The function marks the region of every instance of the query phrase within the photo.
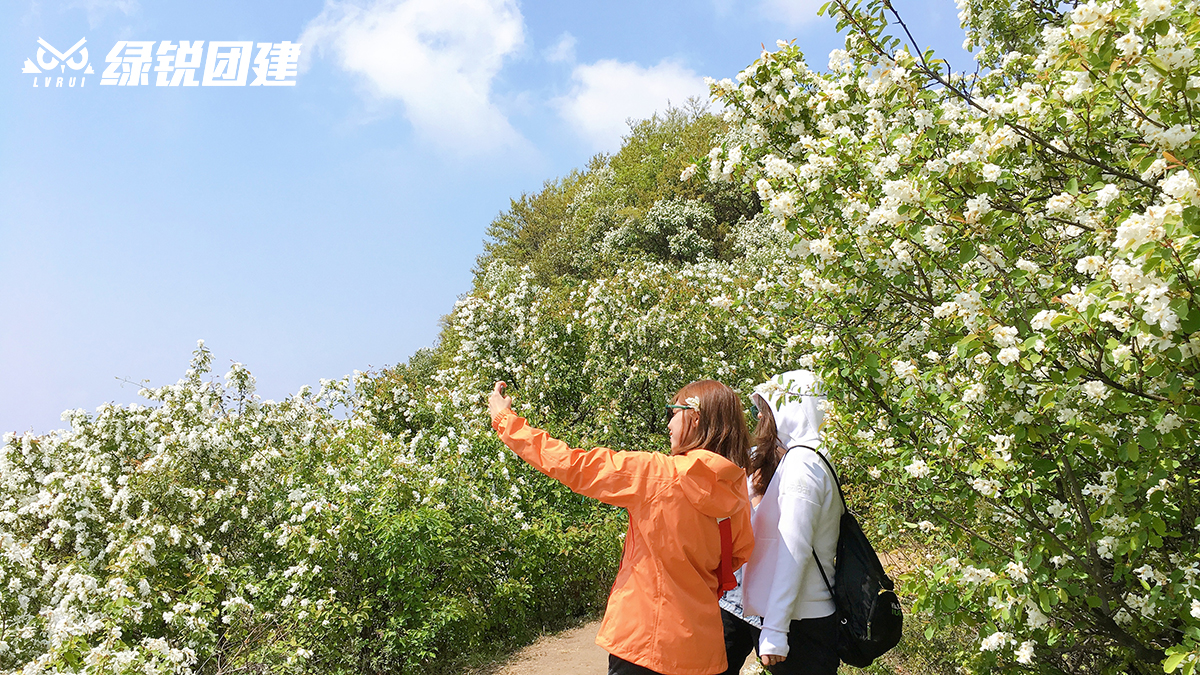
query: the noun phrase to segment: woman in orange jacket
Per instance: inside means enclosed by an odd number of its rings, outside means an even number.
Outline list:
[[[609,653],[609,675],[713,675],[726,671],[723,629],[717,599],[725,584],[719,569],[730,575],[749,559],[754,546],[746,482],[749,435],[739,398],[731,389],[713,380],[692,382],[677,393],[669,406],[670,455],[654,452],[618,452],[605,448],[575,449],[533,427],[511,409],[511,398],[503,395],[504,382],[497,382],[488,402],[493,425],[503,442],[529,464],[580,494],[626,509],[629,519],[623,556],[596,642]]]

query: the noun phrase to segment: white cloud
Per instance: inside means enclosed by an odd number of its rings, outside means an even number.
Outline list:
[[[477,152],[520,143],[521,139],[492,99],[491,86],[505,59],[524,45],[524,20],[515,0],[378,0],[366,3],[328,0],[323,12],[309,23],[300,39],[307,49],[330,53],[341,68],[362,77],[372,97],[400,100],[412,127],[435,142],[465,152]]]
[[[729,16],[734,8],[735,0],[712,0],[713,9],[717,17],[722,18]]]
[[[554,63],[564,62],[569,63],[574,62],[575,58],[575,47],[577,42],[575,37],[570,32],[564,32],[555,45],[544,52],[544,56],[547,61]]]
[[[613,60],[602,60],[595,63],[577,65],[572,72],[573,89],[569,94],[554,101],[561,117],[598,150],[611,151],[619,147],[620,139],[628,131],[627,118],[647,118],[657,111],[664,111],[669,103],[681,107],[689,97],[698,96],[707,100],[709,93],[702,77],[678,63],[668,60],[651,67]]]
[[[81,9],[86,13],[89,27],[95,29],[100,26],[109,15],[119,12],[127,17],[139,12],[140,8],[138,0],[61,0],[57,2],[52,2],[51,6],[63,11],[74,9]],[[30,4],[30,13],[37,16],[42,10],[42,2],[36,0]]]
[[[825,0],[760,0],[759,10],[764,17],[771,20],[780,22],[791,28],[799,28],[824,19],[818,16],[818,11]]]
[[[94,13],[98,16],[112,12],[120,12],[126,15],[130,15],[139,9],[139,3],[135,0],[73,0],[68,3],[67,7],[72,8],[81,8],[88,12],[90,18]]]

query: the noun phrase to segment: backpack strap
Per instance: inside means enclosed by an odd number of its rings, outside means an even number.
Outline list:
[[[831,599],[836,598],[833,588],[826,574],[823,569],[823,566],[818,557],[814,547],[812,550],[814,559],[817,562],[818,570],[825,584],[831,595]],[[835,607],[836,605],[836,599],[835,601]]]
[[[737,581],[732,568],[732,536],[730,518],[720,518],[718,522],[721,547],[721,557],[718,570],[718,597],[724,592],[737,588]]]
[[[812,447],[804,445],[797,445],[787,449],[789,451],[796,448],[801,448],[811,450],[823,461],[833,477],[838,490],[839,496],[843,504],[844,511],[849,512],[849,510],[836,472],[829,461],[823,454]],[[823,565],[820,560],[813,546],[812,551],[814,559],[817,563],[818,570],[824,582],[832,597],[834,597],[834,590],[826,574],[823,569]]]

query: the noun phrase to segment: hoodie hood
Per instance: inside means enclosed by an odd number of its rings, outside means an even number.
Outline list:
[[[708,450],[696,449],[679,456],[680,484],[688,501],[703,515],[715,518],[725,518],[730,517],[748,505],[746,490],[746,472],[731,461]]]
[[[794,370],[776,376],[756,387],[755,392],[765,400],[774,414],[777,430],[777,438],[784,448],[790,449],[799,445],[817,449],[821,445],[820,428],[823,422],[823,404],[825,396],[814,374],[806,370]]]

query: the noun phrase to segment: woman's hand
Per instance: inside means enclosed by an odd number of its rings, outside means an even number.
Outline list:
[[[503,381],[497,381],[488,399],[488,409],[490,418],[494,420],[503,410],[507,409],[512,410],[512,398],[502,394],[506,385]]]
[[[760,656],[763,666],[770,667],[782,662],[786,659],[786,657],[772,654],[764,654]]]

